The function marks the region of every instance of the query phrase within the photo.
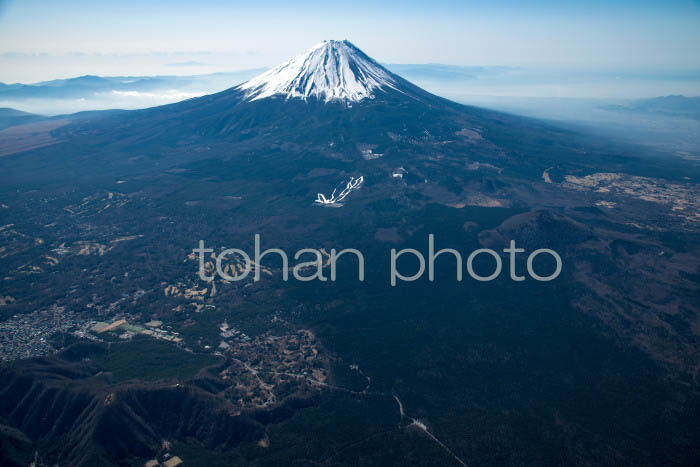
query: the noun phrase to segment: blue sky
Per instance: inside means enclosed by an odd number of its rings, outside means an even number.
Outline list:
[[[647,1],[476,1],[390,2],[350,1],[339,3],[300,0],[295,2],[175,1],[145,1],[123,0],[117,2],[74,0],[53,1],[27,0],[0,0],[0,82],[27,82],[87,74],[116,75],[192,74],[272,66],[306,49],[323,39],[349,39],[382,63],[444,63],[457,65],[514,66],[543,69],[672,71],[700,69],[700,2],[687,0]]]

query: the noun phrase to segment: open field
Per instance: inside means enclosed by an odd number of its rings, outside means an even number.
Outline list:
[[[52,136],[51,132],[56,129],[70,123],[70,120],[52,120],[42,122],[32,123],[10,127],[0,131],[0,157],[18,153],[59,143],[60,141]]]
[[[148,380],[171,379],[185,380],[191,378],[201,369],[217,362],[218,358],[211,355],[200,355],[188,352],[174,345],[167,343],[147,338],[137,338],[129,342],[111,344],[108,352],[90,357],[94,364],[113,374],[115,380],[119,382],[133,379]]]

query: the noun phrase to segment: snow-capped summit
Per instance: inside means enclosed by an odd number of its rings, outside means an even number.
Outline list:
[[[321,42],[308,51],[238,86],[237,89],[245,91],[247,100],[256,100],[273,96],[279,96],[289,99],[293,98],[306,99],[313,97],[326,101],[341,100],[358,102],[366,98],[373,98],[376,90],[388,88],[398,90],[398,82],[391,73],[348,41],[329,40]]]

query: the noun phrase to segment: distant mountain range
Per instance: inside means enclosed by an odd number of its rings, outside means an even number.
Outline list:
[[[261,68],[235,72],[219,73],[204,75],[180,76],[128,76],[104,77],[89,75],[66,79],[60,79],[29,84],[0,84],[0,106],[18,108],[34,113],[50,115],[67,114],[85,110],[126,109],[145,108],[170,103],[219,91],[227,88],[233,83],[240,83],[263,71]]]
[[[626,105],[612,105],[600,107],[605,110],[621,112],[626,112],[661,115],[687,118],[700,120],[700,97],[688,97],[681,95],[670,95],[668,96],[636,100]]]
[[[220,91],[230,87],[231,83],[240,83],[257,75],[266,69],[250,69],[233,72],[225,72],[201,75],[179,76],[109,76],[105,77],[90,75],[25,84],[21,83],[8,84],[0,83],[0,101],[19,101],[31,99],[93,99],[98,95],[118,97],[130,94],[135,97],[140,93],[157,93],[162,94],[167,91],[200,95]],[[508,67],[469,67],[435,64],[390,64],[385,67],[410,79],[435,79],[439,80],[466,79],[474,79],[486,75],[501,74],[513,69]]]
[[[577,105],[588,106],[583,98],[587,95],[615,95],[616,99],[606,99],[588,107],[613,104],[619,105],[632,89],[635,94],[648,95],[662,95],[671,83],[677,83],[670,89],[676,94],[694,95],[700,76],[696,73],[655,75],[634,73],[581,72],[542,70],[503,66],[467,66],[431,63],[427,64],[381,64],[387,69],[419,85],[429,91],[462,103],[479,105],[508,111],[514,105],[522,110],[522,114],[558,119],[561,113],[566,114],[564,120],[576,120],[581,112],[566,105],[557,107],[558,100],[546,90],[553,90],[557,97],[568,96],[581,98]],[[265,69],[250,69],[238,71],[186,76],[116,76],[104,77],[91,75],[25,84],[0,84],[0,107],[11,107],[34,113],[48,115],[67,114],[83,110],[130,109],[146,108],[222,91],[234,84],[241,83],[260,73]],[[521,105],[524,101],[516,96],[531,96],[545,99],[544,103]],[[655,113],[661,117],[667,114]]]
[[[260,73],[266,69],[249,69],[233,72],[225,72],[201,75],[179,76],[117,76],[107,77],[88,75],[64,79],[58,79],[27,84],[19,83],[10,84],[0,83],[0,100],[23,99],[53,99],[88,98],[95,93],[109,93],[113,91],[128,92],[152,92],[173,89],[184,91],[214,92],[229,88],[231,83],[242,82]],[[515,70],[511,67],[496,67],[462,66],[435,64],[386,64],[385,67],[410,79],[428,79],[449,80],[457,78],[462,79],[476,79],[485,75],[496,75]]]
[[[89,75],[66,79],[60,79],[29,84],[6,84],[0,83],[0,100],[21,99],[61,99],[90,98],[94,93],[129,92],[151,92],[169,89],[176,89],[182,91],[197,91],[201,93],[207,88],[230,85],[231,82],[242,81],[260,72],[260,69],[237,72],[219,73],[205,75],[183,76],[131,76],[105,77]]]

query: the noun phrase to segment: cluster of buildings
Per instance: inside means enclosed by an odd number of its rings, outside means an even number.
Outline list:
[[[7,320],[0,323],[0,361],[7,362],[22,359],[50,355],[61,349],[66,336],[70,335],[90,339],[95,339],[89,331],[90,324],[79,315],[71,311],[66,311],[64,307],[53,306],[49,309],[36,311],[28,314],[16,315]]]
[[[125,317],[117,319],[111,323],[103,322],[94,322],[90,329],[93,333],[100,334],[112,331],[118,332],[121,339],[130,339],[139,334],[147,335],[154,338],[176,343],[182,342],[182,339],[177,332],[162,328],[163,323],[160,321],[151,321],[143,325],[130,324]]]
[[[311,331],[303,329],[280,335],[266,334],[251,338],[224,323],[220,327],[220,334],[223,339],[218,349],[230,358],[230,365],[219,374],[221,380],[232,383],[227,392],[228,397],[242,407],[264,407],[274,403],[304,386],[311,385],[317,387],[325,385],[328,373],[327,360],[319,351],[315,337]]]
[[[72,311],[68,311],[63,307],[55,306],[49,309],[37,311],[27,314],[18,314],[5,321],[0,322],[0,361],[5,362],[54,354],[70,343],[70,336],[85,339],[100,341],[103,334],[110,332],[118,333],[120,339],[129,339],[139,334],[175,343],[181,343],[182,339],[177,332],[164,328],[162,321],[151,321],[142,325],[130,324],[125,316],[110,322],[87,320],[83,316]]]

